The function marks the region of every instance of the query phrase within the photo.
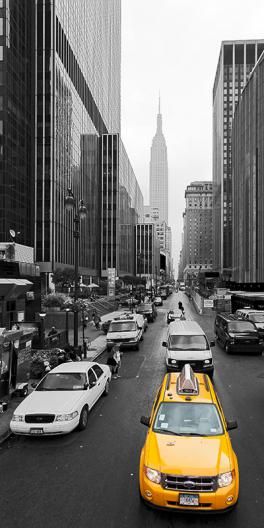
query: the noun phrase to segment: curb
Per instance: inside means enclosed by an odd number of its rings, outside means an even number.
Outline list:
[[[11,437],[12,431],[10,429],[10,427],[6,432],[0,435],[0,446],[10,435]]]

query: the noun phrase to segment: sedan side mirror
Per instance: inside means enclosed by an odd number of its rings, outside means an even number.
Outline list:
[[[84,384],[84,390],[87,390],[89,386],[89,385],[86,381]]]
[[[35,389],[37,387],[37,383],[33,382],[32,384],[31,382],[31,387]]]
[[[167,347],[167,342],[163,341],[162,344],[163,347]]]
[[[228,421],[227,419],[226,424],[227,431],[238,428],[238,425],[236,420]]]
[[[89,383],[89,387],[90,389],[94,387],[95,386],[97,382],[95,381],[93,381]]]
[[[214,347],[215,346],[215,342],[213,339],[210,343],[210,347]]]
[[[148,428],[150,425],[150,418],[145,416],[141,416],[140,420],[140,424],[141,422],[142,424],[147,426]]]

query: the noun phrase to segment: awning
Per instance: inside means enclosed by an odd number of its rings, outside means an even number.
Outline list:
[[[33,283],[32,282],[27,280],[28,279],[15,279],[1,278],[0,281],[0,296],[4,297],[6,301],[7,300],[11,299],[15,299],[29,291]]]

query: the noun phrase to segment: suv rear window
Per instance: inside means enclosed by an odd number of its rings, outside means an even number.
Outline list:
[[[110,324],[109,331],[110,332],[135,331],[136,329],[136,323],[132,321],[121,321],[119,322],[113,322]]]
[[[201,335],[170,335],[169,340],[169,349],[174,350],[195,350],[199,351],[204,350],[208,350],[209,346],[205,336]]]
[[[228,326],[229,331],[234,332],[257,332],[257,330],[254,325],[254,324],[248,321],[233,321],[229,323]]]

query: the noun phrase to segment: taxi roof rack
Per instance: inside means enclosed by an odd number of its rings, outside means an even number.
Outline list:
[[[179,394],[187,395],[185,394],[194,395],[198,395],[199,393],[199,386],[198,382],[190,365],[189,363],[185,364],[178,378],[177,379],[177,385],[176,389],[178,394],[181,395]]]

